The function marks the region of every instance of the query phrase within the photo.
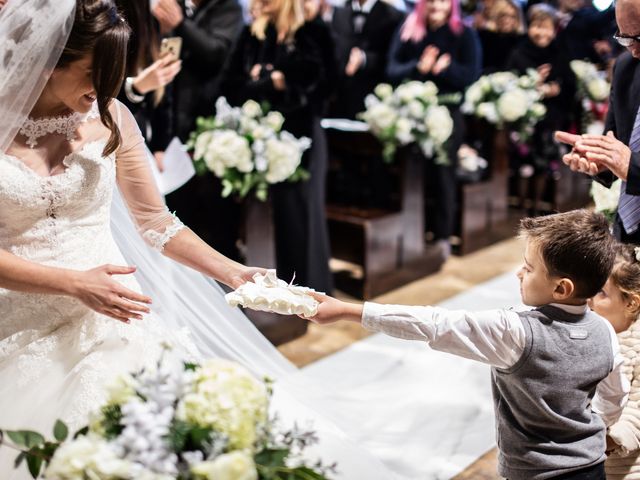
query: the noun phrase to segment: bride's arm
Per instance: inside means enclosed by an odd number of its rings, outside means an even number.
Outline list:
[[[192,231],[183,225],[177,217],[169,211],[155,184],[148,162],[148,152],[135,120],[126,107],[115,100],[113,117],[117,118],[122,137],[122,143],[116,154],[118,186],[141,235],[148,244],[168,257],[234,288],[251,279],[252,275],[264,269],[249,268],[226,257],[215,250],[203,241]]]
[[[128,289],[112,278],[113,275],[123,275],[135,272],[135,267],[108,265],[103,265],[87,271],[81,271],[47,266],[26,260],[6,251],[0,249],[0,288],[29,293],[63,295],[75,297],[94,310],[100,313],[124,322],[129,323],[130,318],[142,319],[141,313],[149,313],[149,308],[145,304],[151,303],[151,298]]]

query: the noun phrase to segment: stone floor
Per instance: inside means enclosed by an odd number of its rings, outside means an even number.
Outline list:
[[[515,238],[499,243],[463,257],[451,257],[440,272],[373,299],[378,302],[416,305],[421,304],[436,304],[496,276],[513,270],[522,262],[523,241]],[[329,326],[310,325],[307,335],[279,347],[280,351],[295,364],[302,367],[338,351],[368,335],[360,326],[352,323],[340,322]],[[454,480],[497,480],[495,449],[493,449],[462,473]],[[345,300],[354,300],[337,292],[337,296]]]

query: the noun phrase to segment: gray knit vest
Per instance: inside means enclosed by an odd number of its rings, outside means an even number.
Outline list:
[[[535,310],[519,313],[526,333],[524,353],[514,366],[505,370],[492,368],[492,386],[496,419],[496,434],[499,452],[499,473],[510,480],[541,480],[599,463],[605,459],[605,425],[601,418],[591,410],[590,404],[598,383],[610,373],[613,367],[613,355],[610,333],[604,319],[593,312],[575,315],[551,306],[544,306]]]

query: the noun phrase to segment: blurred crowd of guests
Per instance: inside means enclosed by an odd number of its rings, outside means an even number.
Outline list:
[[[548,113],[518,161],[539,173],[549,168],[549,162],[560,158],[550,134],[554,129],[576,129],[575,80],[568,64],[571,59],[587,59],[606,70],[619,51],[612,39],[616,27],[613,7],[598,11],[588,0],[561,0],[544,3],[531,0],[526,5],[513,0],[466,0],[418,0],[417,4],[379,0],[349,0],[341,7],[322,0],[253,0],[242,6],[235,0],[117,0],[133,31],[126,81],[119,98],[132,110],[161,170],[165,146],[175,136],[186,142],[198,116],[213,115],[216,97],[223,95],[236,106],[249,99],[267,102],[286,117],[284,128],[295,135],[311,137],[313,145],[302,161],[311,174],[310,181],[275,185],[271,191],[279,276],[316,288],[330,293],[332,285],[328,262],[330,256],[324,206],[327,142],[319,121],[324,117],[355,119],[364,108],[364,99],[381,81],[397,85],[408,79],[434,81],[441,93],[461,93],[482,74],[508,70],[524,73],[529,67],[539,70]],[[170,207],[203,238],[228,256],[237,257],[236,241],[242,215],[240,203],[220,197],[220,186],[211,175],[194,179],[166,199]],[[449,148],[450,166],[436,165],[430,158],[425,160],[429,191],[435,195],[434,238],[447,256],[449,236],[453,233],[457,193],[455,160],[462,143],[474,144],[458,105],[449,106],[455,126]],[[177,36],[183,38],[180,59],[160,55],[160,38]]]

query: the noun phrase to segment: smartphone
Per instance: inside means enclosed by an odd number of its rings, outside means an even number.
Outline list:
[[[180,57],[181,50],[182,44],[182,37],[169,37],[163,39],[161,43],[160,56],[163,57],[166,55],[170,55],[177,61]]]

